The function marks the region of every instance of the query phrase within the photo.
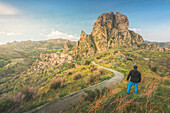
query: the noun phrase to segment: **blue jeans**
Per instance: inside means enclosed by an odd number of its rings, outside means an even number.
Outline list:
[[[135,86],[135,90],[134,93],[137,94],[138,92],[138,84],[140,83],[136,83],[129,81],[127,90],[127,94],[131,93],[130,92],[130,90],[133,84]]]

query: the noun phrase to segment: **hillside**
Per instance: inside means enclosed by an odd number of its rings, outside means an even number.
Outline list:
[[[98,93],[94,91],[89,93],[87,99],[81,101],[79,105],[74,107],[70,110],[65,112],[70,113],[80,112],[84,113],[88,112],[90,113],[97,112],[101,113],[110,112],[122,113],[125,112],[129,113],[130,112],[135,113],[135,112],[139,113],[150,112],[163,112],[168,113],[169,111],[169,94],[170,96],[169,89],[170,91],[169,86],[170,81],[169,76],[170,72],[169,71],[170,66],[169,65],[170,63],[168,59],[170,58],[169,56],[170,52],[169,51],[163,52],[158,51],[142,50],[135,50],[135,51],[131,48],[117,48],[96,56],[95,58],[96,58],[95,62],[105,67],[116,70],[124,74],[125,77],[124,80],[117,85],[113,88],[109,88],[104,94],[100,92]],[[132,94],[134,93],[134,86],[133,86],[129,95],[126,94],[127,84],[128,84],[126,80],[128,74],[131,69],[132,71],[134,63],[138,66],[138,70],[141,72],[142,76],[142,80],[140,84],[139,85],[139,93],[136,95]]]
[[[20,73],[24,71],[25,70],[27,70],[30,65],[37,59],[39,59],[40,54],[43,53],[50,53],[58,51],[61,51],[64,46],[64,45],[67,40],[63,39],[49,39],[51,40],[41,41],[29,41],[15,42],[9,43],[2,45],[0,45],[0,76],[9,75],[11,75],[15,73]],[[71,44],[74,45],[75,45],[75,42],[71,41]]]
[[[107,68],[116,70],[124,74],[125,78],[117,85],[113,88],[110,87],[103,89],[101,93],[99,90],[91,91],[86,91],[87,97],[82,97],[80,105],[74,105],[71,109],[62,112],[86,112],[143,112],[168,112],[169,93],[165,93],[169,90],[169,66],[170,52],[164,48],[152,43],[146,44],[141,35],[133,31],[129,30],[129,22],[127,16],[124,15],[118,12],[115,14],[111,12],[101,14],[93,25],[93,30],[89,35],[82,31],[79,39],[76,43],[70,41],[61,39],[33,42],[34,41],[18,42],[14,42],[10,44],[2,45],[1,50],[2,57],[1,60],[2,69],[1,74],[6,75],[6,72],[15,73],[15,77],[8,74],[8,76],[3,76],[0,81],[0,110],[5,113],[12,112],[22,112],[29,111],[40,106],[65,96],[69,94],[112,78],[114,74],[108,70],[104,70],[92,64],[92,60],[98,64]],[[132,88],[130,96],[125,93],[127,86],[126,78],[128,73],[134,65],[138,65],[139,70],[142,75],[142,81],[139,86],[139,95],[133,95],[134,88]],[[25,60],[30,60],[32,60],[27,64]],[[3,51],[9,51],[9,54],[8,54]],[[15,71],[18,69],[22,71]]]

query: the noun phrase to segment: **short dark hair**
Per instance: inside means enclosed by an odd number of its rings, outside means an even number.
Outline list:
[[[137,69],[137,66],[135,64],[134,69]]]

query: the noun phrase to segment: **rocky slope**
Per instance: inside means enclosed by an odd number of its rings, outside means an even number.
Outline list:
[[[76,44],[75,49],[77,49],[76,53],[79,54],[79,57],[89,57],[95,54],[96,53],[100,53],[112,48],[120,46],[128,46],[139,47],[139,45],[144,45],[141,47],[149,49],[163,50],[158,46],[154,45],[150,44],[151,45],[145,45],[142,36],[135,32],[128,29],[129,27],[129,22],[127,16],[124,15],[119,12],[118,12],[115,14],[112,12],[108,13],[104,13],[99,16],[96,21],[93,25],[93,29],[91,33],[92,34],[87,35],[84,31],[81,32],[80,39]]]
[[[32,74],[38,73],[42,70],[44,70],[44,73],[46,73],[46,71],[51,69],[52,70],[53,70],[57,68],[64,63],[71,63],[73,59],[70,53],[56,52],[57,53],[52,53],[40,54],[40,59],[37,59],[36,62],[34,62],[30,69],[27,71]]]

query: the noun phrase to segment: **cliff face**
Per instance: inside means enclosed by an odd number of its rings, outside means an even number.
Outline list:
[[[77,42],[76,47],[78,49],[80,56],[84,56],[88,57],[92,54],[95,54],[96,52],[100,52],[98,53],[105,51],[110,48],[115,47],[122,45],[127,46],[133,46],[139,44],[143,44],[144,42],[142,37],[138,34],[132,31],[128,30],[129,24],[128,18],[124,15],[118,12],[117,11],[116,15],[113,12],[107,13],[102,14],[98,17],[96,21],[93,25],[93,29],[90,35],[85,34],[83,30],[80,37],[80,40]],[[80,47],[83,45],[87,45],[86,48],[82,47],[84,48]],[[95,47],[93,47],[89,45],[93,45]],[[85,53],[83,52],[86,51]]]
[[[80,39],[76,44],[75,48],[76,50],[76,54],[79,54],[80,52],[80,57],[88,57],[95,54],[96,52],[96,46],[94,42],[94,39],[92,35],[88,35],[83,31],[81,31],[81,34]]]
[[[98,52],[102,52],[106,50],[111,47],[116,47],[121,45],[130,46],[131,46],[139,44],[143,44],[144,42],[143,38],[138,34],[132,31],[128,30],[129,24],[128,17],[118,12],[117,11],[116,15],[112,12],[109,13],[105,13],[99,16],[97,19],[96,23],[94,23],[93,27],[92,36],[94,36],[94,41],[96,44],[97,50]]]
[[[87,35],[83,30],[81,33],[80,39],[77,43],[75,47],[77,50],[77,55],[78,53],[80,57],[90,57],[90,56],[95,54],[96,53],[100,53],[107,50],[107,49],[116,47],[121,46],[131,46],[136,47],[139,45],[144,44],[144,40],[143,40],[142,36],[135,32],[128,29],[129,27],[129,22],[127,16],[124,15],[118,12],[115,14],[112,12],[108,13],[104,13],[99,16],[96,21],[93,25],[93,29],[90,35]],[[147,48],[149,47],[147,46],[146,46]]]

